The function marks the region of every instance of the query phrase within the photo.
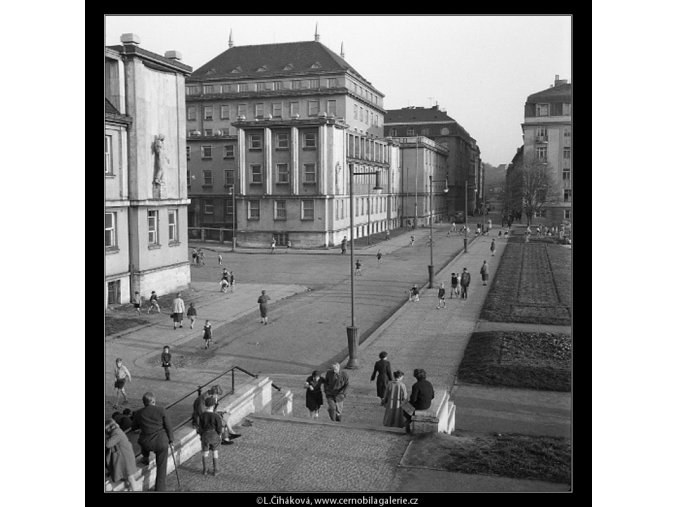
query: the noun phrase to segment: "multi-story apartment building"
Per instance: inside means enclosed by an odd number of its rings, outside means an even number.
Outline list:
[[[466,205],[464,194],[467,185],[467,206],[470,213],[477,208],[479,203],[478,199],[483,195],[483,190],[480,186],[481,159],[479,146],[463,127],[436,105],[430,108],[418,107],[410,107],[387,111],[385,122],[385,135],[393,137],[411,136],[423,136],[433,140],[448,150],[448,155],[446,163],[446,177],[449,182],[449,191],[446,196],[447,204],[447,215],[464,210]]]
[[[355,212],[355,237],[365,236],[367,224],[374,233],[395,226],[397,222],[396,195],[399,191],[399,153],[394,143],[383,138],[383,94],[338,55],[322,44],[317,33],[314,41],[244,46],[239,47],[230,42],[227,50],[196,70],[186,81],[188,165],[191,197],[190,226],[231,228],[235,219],[238,246],[265,246],[274,236],[281,245],[290,241],[294,247],[332,246],[349,234],[349,174],[351,164],[354,172],[378,173],[383,193],[377,196],[369,190],[376,184],[376,175],[354,176]],[[231,209],[231,184],[235,191],[235,210]]]
[[[522,125],[524,145],[524,158],[528,160],[534,157],[548,164],[551,170],[552,181],[554,185],[553,194],[543,211],[544,218],[553,222],[572,221],[572,90],[572,84],[556,75],[554,85],[545,90],[529,95],[525,104],[525,120]]]
[[[186,185],[185,130],[185,95],[184,80],[192,68],[182,63],[178,52],[170,51],[161,56],[139,47],[139,38],[133,34],[124,34],[121,38],[122,44],[105,48],[105,176],[104,181],[105,205],[105,305],[128,303],[135,290],[147,298],[154,289],[160,296],[190,284],[190,268],[187,245],[187,207],[189,202]]]
[[[401,215],[404,223],[419,226],[429,224],[430,218],[435,222],[445,219],[447,215],[447,198],[448,190],[447,165],[449,150],[445,147],[426,137],[394,137],[393,139],[400,147],[402,164],[401,179],[401,191],[398,210],[402,210]],[[430,180],[432,176],[432,188]]]

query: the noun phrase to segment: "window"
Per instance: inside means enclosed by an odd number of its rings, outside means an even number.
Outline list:
[[[331,88],[333,88],[337,86],[337,79],[335,78],[327,78],[326,83],[326,87]]]
[[[563,199],[566,203],[567,202],[571,199],[572,195],[572,190],[570,189],[564,189],[563,194]]]
[[[429,134],[429,129],[427,128],[423,128],[421,131],[421,135],[426,136],[430,135]]]
[[[253,220],[260,220],[260,200],[249,200],[248,203],[248,219]]]
[[[264,113],[264,104],[262,103],[256,103],[255,106],[255,117],[259,118],[263,117]]]
[[[289,147],[289,134],[285,133],[276,133],[276,148],[281,149],[288,149]]]
[[[204,89],[204,94],[213,94],[215,90],[213,85],[204,85],[203,91]]]
[[[293,81],[292,82],[292,89],[297,90],[301,88],[301,81],[299,80],[295,80]]]
[[[316,148],[316,134],[314,133],[304,133],[303,138],[304,144],[304,148]]]
[[[266,83],[256,83],[256,91],[265,91],[266,87]]]
[[[415,133],[414,129],[407,129],[406,134],[408,136],[414,136],[415,134]]]
[[[260,134],[250,134],[249,137],[249,149],[258,150],[262,149],[262,135]]]
[[[327,103],[327,114],[332,115],[336,116],[337,112],[336,100],[328,100]]]
[[[564,184],[565,189],[570,187],[571,177],[571,170],[568,168],[564,168],[562,173],[562,177]]]
[[[186,89],[187,96],[188,95],[198,95],[200,92],[199,86],[188,86]]]
[[[207,186],[211,186],[213,184],[212,175],[212,171],[210,170],[203,170],[203,185]]]
[[[301,203],[302,203],[301,216],[301,220],[314,220],[314,200],[302,200]]]
[[[189,189],[191,186],[191,175],[190,170],[187,170],[186,173],[187,185]]]
[[[108,305],[115,304],[120,304],[121,288],[121,280],[116,280],[114,281],[108,282],[107,287],[108,300],[107,301]]]
[[[564,210],[564,219],[569,220],[571,219],[571,211],[569,210]]]
[[[389,135],[393,137],[398,135],[397,133],[397,129],[391,128],[390,131]]]
[[[570,137],[571,135],[571,131],[568,127],[564,129],[563,136],[566,137]]]
[[[299,115],[299,103],[297,102],[290,102],[290,116]]]
[[[148,234],[148,241],[149,245],[155,245],[159,244],[159,240],[157,232],[158,228],[158,210],[148,210],[147,214]]]
[[[317,116],[319,111],[319,101],[317,100],[309,100],[308,103],[308,115],[311,116]]]
[[[568,116],[571,115],[571,104],[569,103],[563,103],[563,114],[564,116]]]
[[[213,120],[213,106],[205,106],[203,111],[204,115],[204,120],[209,121]]]
[[[354,117],[353,119],[357,120],[358,118],[358,105],[356,104],[354,104],[353,113],[354,113]]]
[[[225,185],[229,186],[233,186],[235,182],[234,177],[234,170],[224,170],[224,179]]]
[[[247,104],[238,104],[237,107],[237,113],[238,117],[241,116],[245,116],[246,118],[246,110]]]
[[[234,145],[224,145],[223,150],[223,158],[234,158]]]
[[[361,107],[359,109],[359,121],[361,122],[365,121],[364,118],[364,109],[365,108]]]
[[[571,157],[571,148],[567,147],[564,147],[563,150],[563,159],[570,159]]]
[[[205,128],[204,133],[205,136],[212,136],[213,134],[213,130],[211,129]]]
[[[177,228],[177,224],[178,210],[168,210],[168,238],[169,242],[178,242]]]
[[[212,146],[210,145],[202,145],[201,148],[201,157],[204,159],[208,159],[212,158]]]
[[[288,164],[284,163],[276,164],[276,182],[279,184],[289,184],[289,168]]]
[[[239,92],[245,92],[249,91],[249,88],[248,83],[241,83],[238,88],[239,90]]]
[[[275,200],[274,203],[274,220],[286,220],[287,217],[286,212],[286,200]]]
[[[275,118],[280,118],[282,115],[282,103],[280,102],[274,102],[272,105],[272,116]]]
[[[307,183],[316,183],[316,171],[315,164],[304,164],[304,182]]]
[[[105,248],[117,248],[117,236],[116,227],[117,217],[117,213],[113,212],[105,213]]]
[[[104,145],[104,156],[105,174],[112,174],[112,136],[106,135]]]
[[[549,105],[547,104],[536,104],[536,116],[548,116],[549,114]]]
[[[537,127],[536,130],[536,135],[537,141],[547,141],[548,139],[548,131],[546,127]]]
[[[277,91],[283,89],[283,85],[282,81],[274,81],[273,84],[273,90]]]
[[[257,184],[262,184],[262,166],[259,164],[250,164],[250,183]]]
[[[221,105],[220,110],[220,118],[223,119],[230,119],[230,109],[229,105]]]
[[[196,107],[192,106],[191,106],[187,108],[187,119],[188,121],[192,121],[196,120]]]
[[[536,149],[536,157],[541,161],[547,161],[547,146],[537,146]]]
[[[187,160],[190,160],[191,158],[191,146],[186,146],[186,152]]]
[[[214,213],[214,209],[213,200],[211,199],[204,199],[203,204],[203,213],[206,215],[213,215]]]
[[[233,200],[231,196],[230,198],[224,199],[224,203],[225,215],[228,215],[232,216],[233,214]],[[232,218],[231,221],[232,223]]]
[[[319,83],[320,83],[319,79],[310,79],[309,82],[309,88],[319,88]]]

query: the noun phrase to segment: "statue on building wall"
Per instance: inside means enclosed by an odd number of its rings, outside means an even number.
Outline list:
[[[338,194],[343,194],[343,178],[342,167],[340,163],[341,162],[337,162],[335,168],[335,184],[336,190],[334,191]]]
[[[154,161],[154,168],[153,183],[160,186],[163,182],[164,171],[170,161],[166,154],[164,143],[165,137],[162,133],[155,136],[152,147],[152,150],[155,156]]]

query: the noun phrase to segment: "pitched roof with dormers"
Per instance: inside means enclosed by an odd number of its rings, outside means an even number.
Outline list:
[[[384,120],[384,126],[386,127],[391,124],[419,124],[444,122],[448,122],[448,126],[451,136],[458,136],[465,139],[471,143],[476,142],[461,125],[444,111],[440,110],[436,105],[431,108],[417,107],[411,107],[393,110],[387,110]]]
[[[271,77],[295,76],[308,74],[344,72],[349,72],[358,77],[367,84],[372,85],[341,57],[319,42],[315,41],[296,42],[242,46],[233,46],[197,69],[185,81],[190,82],[197,82],[214,81],[226,79],[245,79]]]
[[[539,103],[562,102],[571,102],[572,94],[572,83],[564,83],[530,95],[527,98],[527,103]]]

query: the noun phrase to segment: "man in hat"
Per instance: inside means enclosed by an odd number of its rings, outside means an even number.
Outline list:
[[[171,422],[164,408],[156,406],[155,394],[147,391],[143,396],[144,407],[135,413],[132,426],[132,430],[141,429],[138,441],[142,451],[144,465],[148,465],[150,452],[154,452],[156,460],[156,474],[155,491],[166,491],[166,475],[168,452],[168,446],[172,445],[174,437]]]
[[[349,377],[340,367],[340,363],[334,363],[331,370],[326,372],[324,387],[326,400],[327,400],[329,416],[332,421],[340,422],[342,413],[343,405],[347,392],[349,384]]]

